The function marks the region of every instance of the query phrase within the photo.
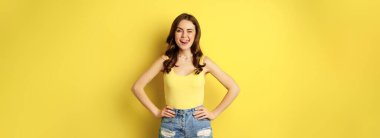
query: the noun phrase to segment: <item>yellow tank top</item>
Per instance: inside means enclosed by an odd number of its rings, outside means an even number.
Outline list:
[[[204,92],[205,76],[204,71],[200,72],[199,74],[195,74],[195,71],[185,76],[176,74],[173,70],[173,69],[168,73],[164,73],[163,77],[164,79],[164,84],[165,98],[166,104],[173,107],[177,109],[188,109],[196,107],[200,105],[203,105],[204,97]],[[203,58],[205,57],[202,57],[200,63],[203,64]]]

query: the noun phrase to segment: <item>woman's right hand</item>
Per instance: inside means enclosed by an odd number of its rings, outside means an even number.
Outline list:
[[[156,117],[160,118],[165,117],[172,117],[170,118],[175,117],[175,112],[171,110],[173,109],[173,108],[169,106],[165,106],[162,110],[160,110],[156,116]]]

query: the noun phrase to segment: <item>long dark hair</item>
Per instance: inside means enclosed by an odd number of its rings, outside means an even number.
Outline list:
[[[192,15],[185,13],[183,13],[178,16],[175,19],[172,24],[170,32],[168,37],[167,38],[166,43],[168,44],[168,48],[164,54],[170,58],[168,59],[163,62],[164,68],[164,72],[169,73],[174,66],[176,66],[175,64],[177,61],[177,56],[179,52],[179,48],[175,41],[175,32],[177,28],[180,21],[185,20],[191,21],[194,25],[196,30],[195,29],[196,35],[194,41],[190,49],[193,56],[193,60],[192,62],[195,68],[195,74],[200,74],[198,73],[202,72],[203,68],[205,65],[205,63],[202,64],[204,65],[200,65],[200,60],[203,55],[202,51],[201,50],[199,42],[200,42],[201,32],[200,26],[196,18]]]

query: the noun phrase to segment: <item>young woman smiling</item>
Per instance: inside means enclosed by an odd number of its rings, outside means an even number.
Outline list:
[[[132,88],[133,93],[144,106],[155,116],[161,119],[159,134],[159,138],[177,138],[181,137],[190,138],[200,137],[205,138],[212,138],[212,130],[210,121],[215,119],[229,106],[239,93],[239,88],[235,81],[212,61],[209,57],[203,55],[199,43],[201,35],[201,30],[197,19],[193,16],[184,12],[176,18],[172,24],[171,29],[167,38],[168,49],[166,50],[165,54],[158,58],[151,66],[134,84]],[[221,102],[214,110],[210,111],[203,106],[204,100],[204,93],[205,75],[212,74],[228,91]],[[163,75],[166,106],[161,109],[157,108],[145,94],[144,87],[160,72],[164,73]]]

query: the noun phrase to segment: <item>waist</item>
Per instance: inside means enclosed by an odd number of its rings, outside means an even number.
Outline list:
[[[188,113],[192,113],[196,111],[196,108],[201,107],[204,105],[199,105],[191,108],[183,109],[175,108],[175,107],[171,110],[173,111],[177,114],[175,115],[180,115]]]
[[[193,91],[190,90],[186,91],[165,91],[165,98],[166,104],[178,109],[188,109],[199,106],[199,105],[203,105],[204,99],[204,91]]]

